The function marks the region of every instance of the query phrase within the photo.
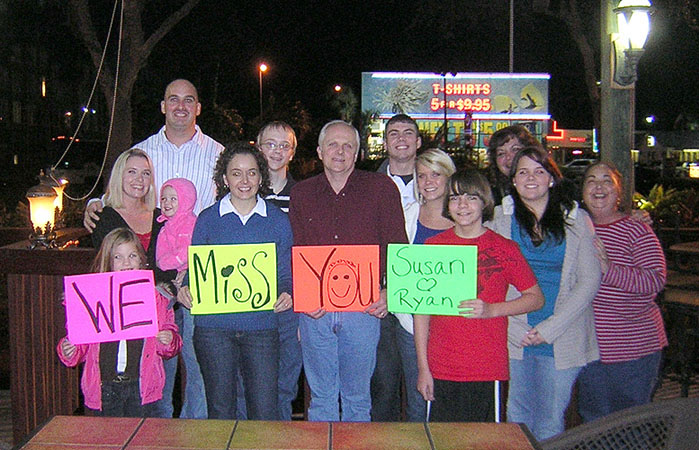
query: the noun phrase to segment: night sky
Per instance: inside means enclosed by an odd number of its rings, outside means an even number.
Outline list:
[[[226,107],[237,109],[246,120],[259,113],[257,64],[263,59],[271,68],[264,78],[265,101],[272,95],[276,102],[301,101],[316,119],[336,118],[328,102],[336,83],[352,87],[357,97],[361,96],[361,71],[488,72],[506,72],[508,68],[508,1],[419,1],[343,2],[303,1],[241,3],[204,0],[158,45],[140,76],[134,93],[135,137],[162,124],[157,102],[166,83],[176,77],[188,77],[198,86],[204,106],[214,101]],[[670,129],[679,112],[699,115],[699,83],[695,80],[699,69],[699,34],[662,7],[671,0],[658,0],[646,52],[640,63],[636,95],[638,127],[643,127],[642,118],[649,114],[657,116],[659,129]],[[591,128],[593,121],[585,88],[580,56],[564,25],[555,19],[531,14],[530,1],[516,0],[515,5],[515,39],[514,72],[550,72],[550,114],[563,128]],[[578,0],[581,10],[588,13],[586,27],[598,36],[599,1]],[[155,21],[160,13],[173,9],[169,0],[150,0],[145,15]],[[75,53],[78,60],[89,61],[75,38],[64,32],[63,43]],[[101,0],[101,8],[109,12],[112,1]]]

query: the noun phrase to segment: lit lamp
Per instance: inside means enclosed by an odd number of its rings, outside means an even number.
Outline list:
[[[30,243],[30,250],[39,246],[47,248],[52,248],[56,247],[56,235],[53,228],[55,216],[55,201],[57,197],[56,190],[42,180],[39,184],[31,188],[27,192],[26,197],[29,201],[30,217],[32,224],[32,232],[29,237]]]
[[[613,77],[615,82],[622,86],[628,86],[634,83],[637,77],[636,70],[638,62],[644,52],[644,47],[650,28],[651,3],[647,0],[621,0],[617,7],[613,10],[617,17],[617,25],[618,33],[613,35],[613,46],[615,63]]]
[[[49,186],[53,188],[56,194],[56,197],[54,201],[54,208],[57,208],[59,213],[62,212],[63,206],[63,196],[64,190],[68,183],[68,181],[64,179],[59,180],[55,178],[51,175],[46,176],[42,174],[41,179],[41,183]]]

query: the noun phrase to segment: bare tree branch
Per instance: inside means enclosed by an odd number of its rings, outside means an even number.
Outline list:
[[[114,106],[112,139],[109,146],[107,159],[110,166],[121,151],[130,147],[132,135],[132,117],[131,96],[139,73],[146,63],[154,48],[176,24],[180,21],[198,4],[200,0],[188,0],[165,19],[149,37],[145,39],[142,21],[146,0],[122,0],[123,20],[119,24],[120,36],[115,36],[116,45],[120,45],[120,55],[116,64],[108,68],[103,66],[100,85],[108,105]],[[68,5],[72,22],[78,36],[87,48],[95,68],[99,67],[103,49],[98,39],[94,24],[90,14],[89,0],[69,0]],[[115,81],[118,69],[118,84],[115,98]]]
[[[192,9],[198,4],[200,0],[188,0],[185,4],[163,21],[160,25],[145,42],[142,49],[143,53],[146,57],[150,54],[157,43],[180,21],[191,12]]]
[[[102,54],[104,50],[96,35],[95,28],[89,13],[88,0],[70,0],[69,3],[71,22],[78,33],[89,53],[95,69],[99,67]],[[102,76],[100,79],[100,85],[103,91],[108,98],[108,103],[111,104],[108,93],[113,92],[114,78],[113,72],[107,67],[103,65],[102,72]]]

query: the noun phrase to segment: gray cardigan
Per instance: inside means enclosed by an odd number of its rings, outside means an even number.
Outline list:
[[[563,263],[561,280],[553,314],[535,327],[547,343],[553,343],[555,367],[559,370],[583,366],[592,361],[599,359],[599,353],[595,331],[592,303],[600,284],[601,272],[593,241],[594,227],[587,213],[575,205],[567,216],[566,237],[566,249]],[[508,347],[510,359],[523,359],[523,348],[519,345],[530,327],[527,322],[526,314],[509,317],[508,336]],[[493,220],[486,225],[503,236],[511,239],[511,226],[514,213],[514,202],[511,196],[506,196],[501,206],[496,207]],[[513,297],[508,292],[508,299]]]

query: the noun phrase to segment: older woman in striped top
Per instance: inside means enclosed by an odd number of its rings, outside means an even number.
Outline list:
[[[622,192],[622,175],[608,162],[598,162],[588,167],[583,179],[583,201],[594,223],[597,236],[598,257],[603,274],[600,288],[593,302],[595,325],[600,351],[600,360],[588,364],[579,375],[579,412],[585,421],[590,421],[628,407],[648,403],[657,380],[662,350],[668,343],[659,307],[654,300],[666,283],[666,263],[660,243],[651,228],[646,224],[631,218],[619,209]]]

